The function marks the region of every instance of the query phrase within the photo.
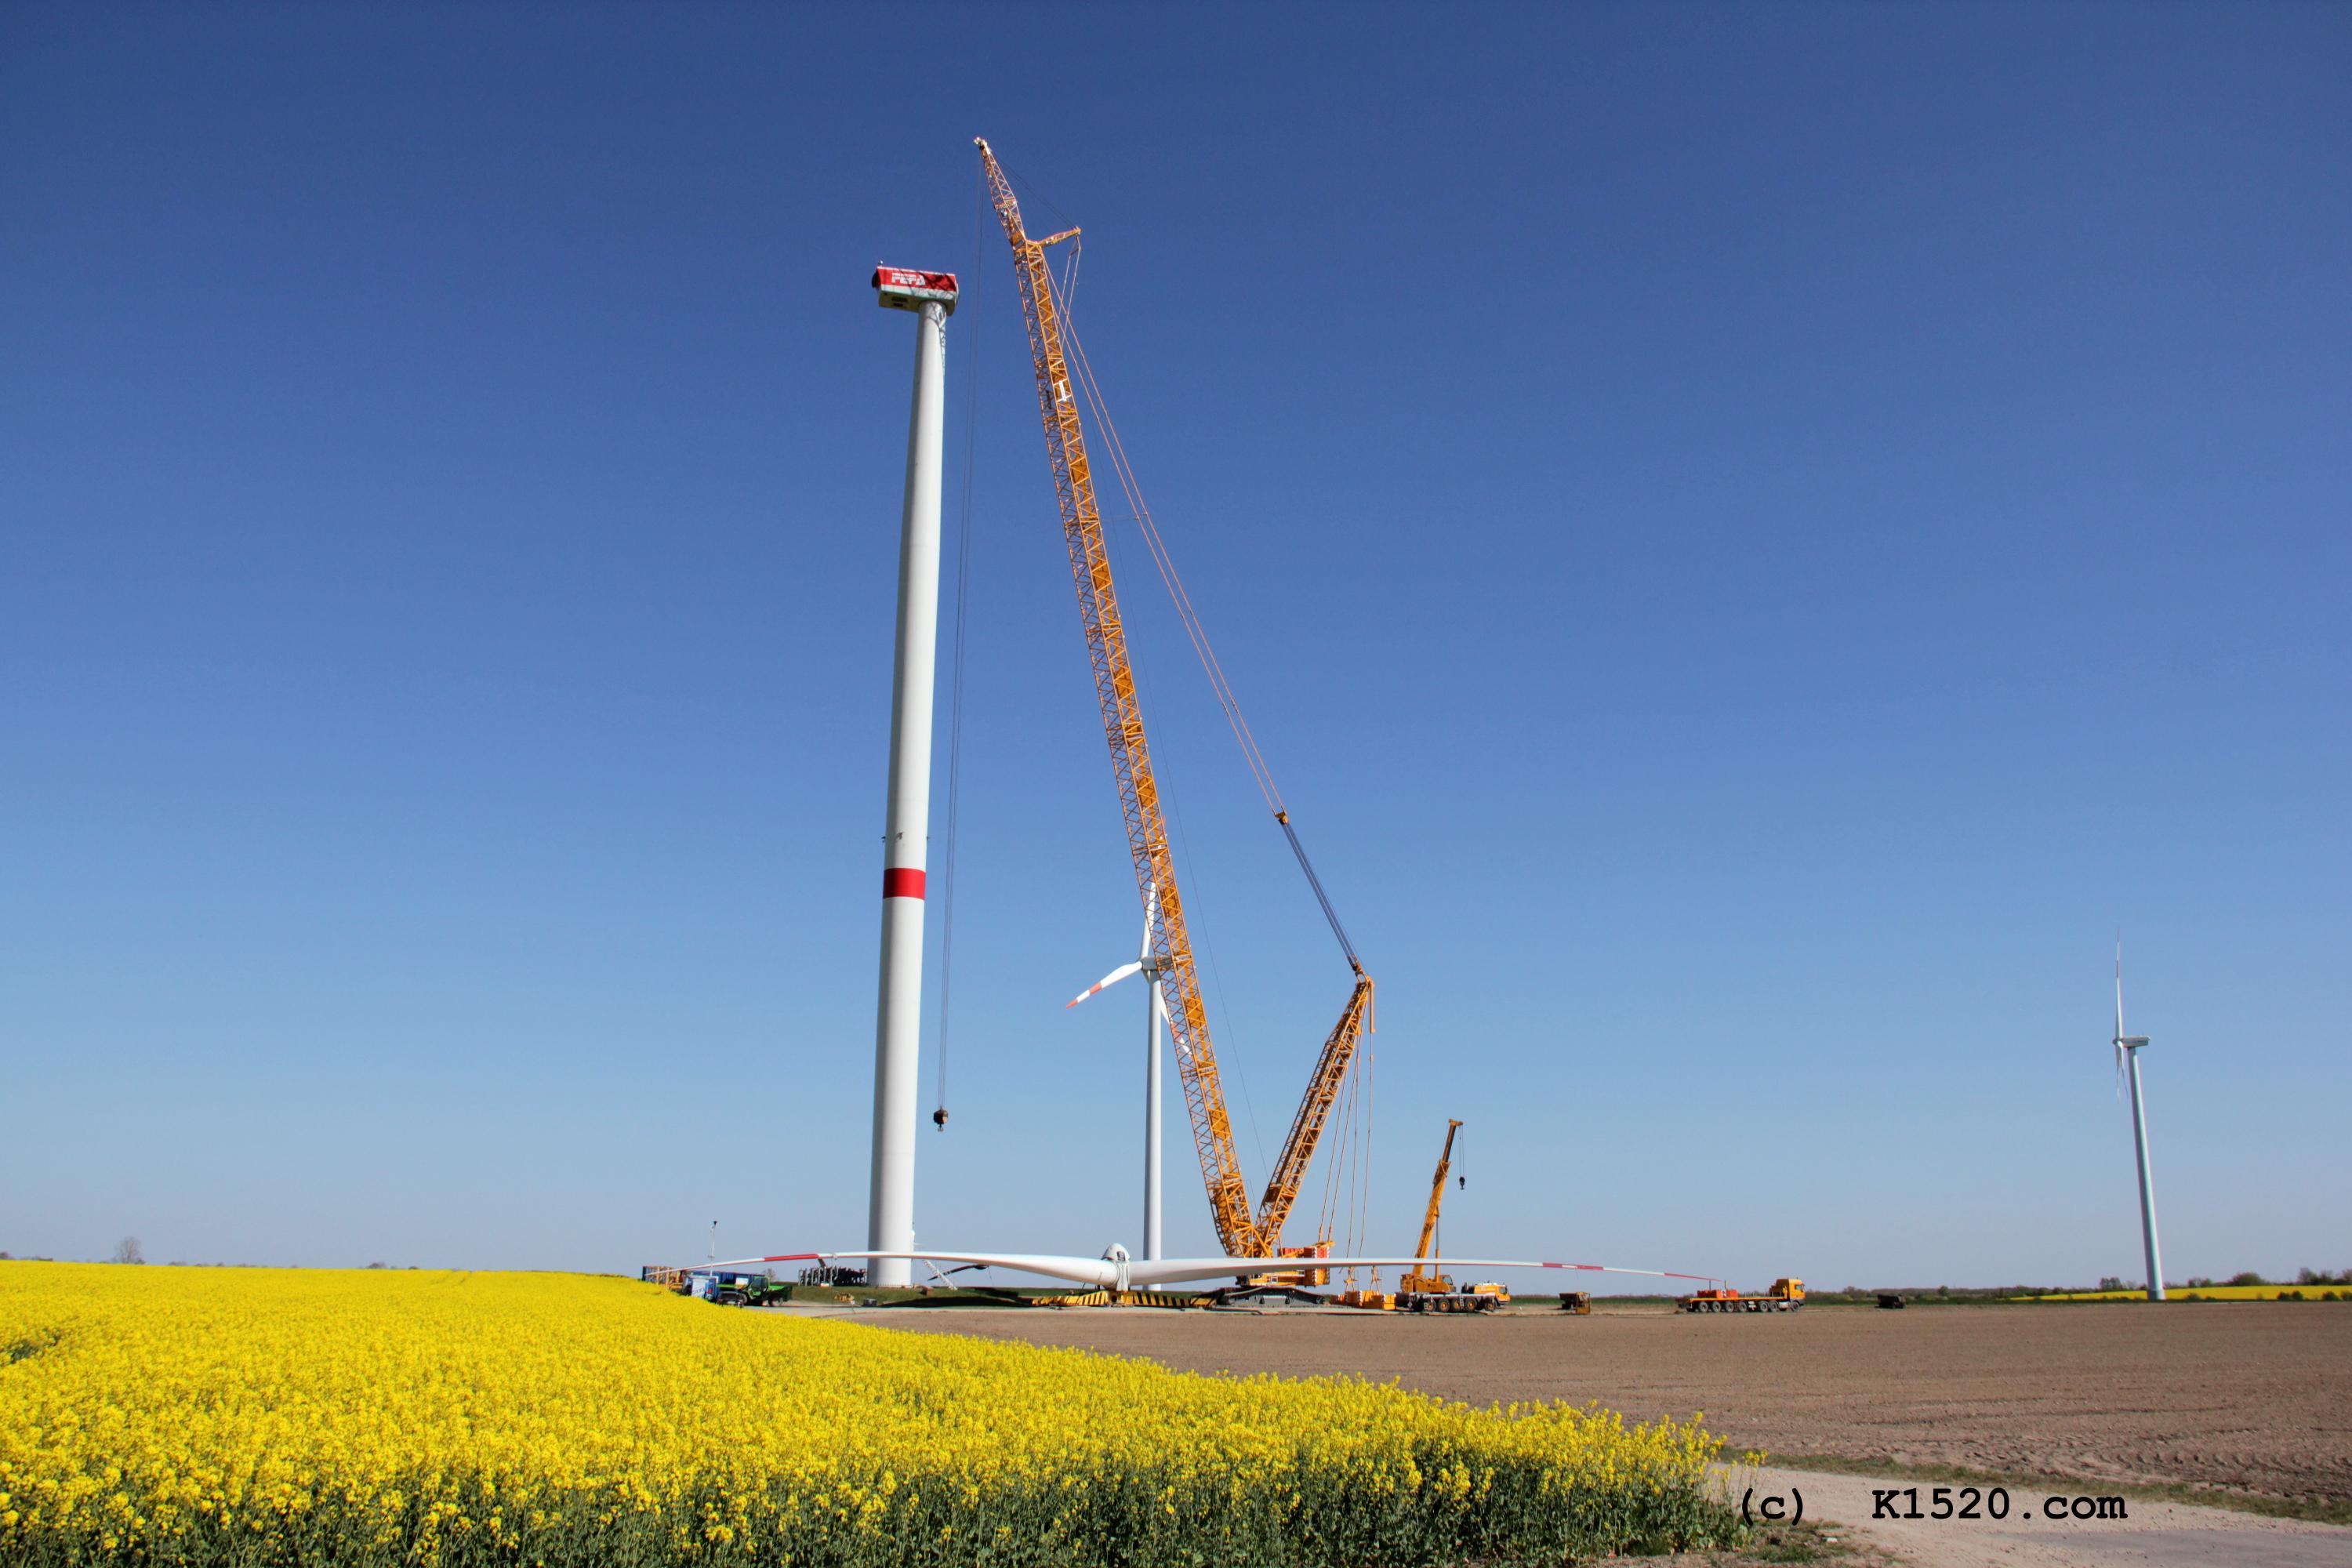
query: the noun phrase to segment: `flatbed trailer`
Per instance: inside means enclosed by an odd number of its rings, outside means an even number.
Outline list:
[[[1496,1287],[1465,1290],[1416,1291],[1398,1293],[1395,1310],[1416,1312],[1474,1313],[1498,1311],[1510,1299]]]
[[[1747,1295],[1727,1288],[1699,1290],[1678,1300],[1677,1309],[1683,1312],[1697,1313],[1793,1311],[1801,1308],[1806,1296],[1802,1280],[1784,1277],[1776,1280],[1767,1291],[1759,1295]]]

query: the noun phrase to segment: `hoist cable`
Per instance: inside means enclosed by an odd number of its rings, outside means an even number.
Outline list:
[[[1162,537],[1143,499],[1113,419],[1075,325],[1068,318],[1068,289],[1075,282],[1076,258],[1073,255],[1068,280],[1055,290],[1064,314],[1064,338],[1079,387],[1105,437],[1104,447],[1150,555],[1261,794],[1280,826],[1349,963],[1360,973],[1361,963],[1290,821],[1282,797]]]
[[[966,374],[964,421],[967,442],[961,478],[951,671],[948,785],[940,892],[941,918],[940,994],[938,1034],[936,1126],[944,1131],[947,1118],[948,1078],[956,857],[960,809],[961,745],[965,685],[967,611],[970,577],[972,484],[978,390],[978,316],[971,314],[967,327],[969,369]],[[987,191],[983,171],[976,188],[972,279],[979,276]]]
[[[1184,792],[1163,787],[1160,800],[1172,833],[1171,850],[1181,850],[1178,858],[1188,867],[1187,876],[1193,893],[1185,900],[1188,924],[1192,930],[1194,950],[1208,964],[1211,984],[1202,990],[1204,1009],[1213,994],[1222,1020],[1220,1036],[1230,1047],[1237,1037],[1205,909],[1214,908],[1213,899],[1205,893],[1205,880],[1201,861],[1192,855],[1181,808],[1175,803]],[[1264,1142],[1248,1087],[1244,1054],[1223,1058],[1223,1066],[1232,1072],[1260,1165],[1266,1163]],[[1156,692],[1148,672],[1139,668],[1135,671],[1144,708],[1157,709]],[[1169,775],[1168,758],[1163,752],[1154,762],[1163,782]]]
[[[1297,860],[1339,942],[1351,965],[1360,973],[1361,964],[1335,910],[1311,864],[1286,812],[1278,813],[1277,820],[1284,831]]]
[[[1361,1148],[1360,1159],[1357,1201],[1359,1218],[1353,1249],[1361,1250],[1369,1237],[1370,1213],[1370,1197],[1373,1144],[1372,1140],[1376,1080],[1374,1049],[1368,1037],[1363,1045],[1360,1063],[1350,1063],[1351,1075],[1360,1069],[1363,1079],[1361,1124]]]
[[[1105,437],[1105,448],[1139,531],[1223,713],[1270,810],[1279,814],[1283,809],[1282,798],[1164,542],[1151,517],[1081,341],[1072,323],[1064,320],[1065,342],[1077,381]]]

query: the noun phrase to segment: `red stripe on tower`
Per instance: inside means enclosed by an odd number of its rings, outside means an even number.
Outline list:
[[[885,899],[902,897],[922,900],[925,895],[925,872],[920,868],[885,868],[883,895]]]

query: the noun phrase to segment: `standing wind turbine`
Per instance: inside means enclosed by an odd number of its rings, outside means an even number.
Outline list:
[[[2127,1069],[2135,1133],[2147,1278],[2147,1298],[2153,1302],[2166,1300],[2153,1197],[2151,1166],[2145,1121],[2138,1052],[2150,1043],[2147,1037],[2130,1037],[2125,1034],[2121,970],[2121,945],[2118,940],[2116,961],[2116,1016],[2114,1038],[2119,1092]]]
[[[1156,883],[1150,892],[1139,960],[1119,966],[1066,1005],[1066,1011],[1139,972],[1148,977],[1148,1000],[1145,1148],[1144,1259],[1153,1262],[1162,1258],[1161,1237],[1161,1068],[1160,1038],[1166,1010],[1151,940],[1151,921],[1158,909]]]

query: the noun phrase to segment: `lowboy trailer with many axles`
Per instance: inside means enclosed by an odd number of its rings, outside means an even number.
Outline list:
[[[1784,1277],[1775,1280],[1769,1289],[1761,1295],[1748,1296],[1728,1288],[1703,1289],[1678,1300],[1677,1310],[1686,1312],[1749,1312],[1789,1311],[1801,1309],[1806,1297],[1802,1280]]]

